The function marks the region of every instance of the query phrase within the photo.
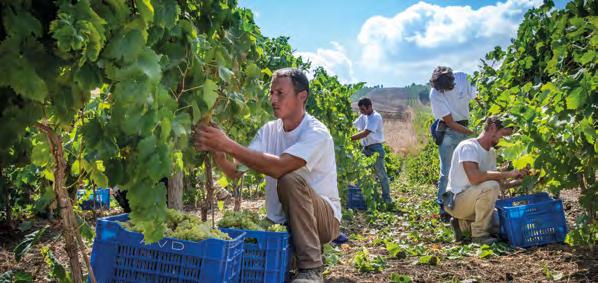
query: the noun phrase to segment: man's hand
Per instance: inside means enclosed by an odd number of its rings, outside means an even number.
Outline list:
[[[221,130],[213,125],[209,126],[204,124],[200,124],[195,130],[194,137],[194,143],[196,150],[201,151],[223,152],[227,152],[228,149],[230,149],[230,145],[233,141]]]
[[[520,174],[519,170],[515,169],[513,170],[507,171],[506,174],[506,179],[517,178]]]
[[[508,178],[511,178],[520,179],[528,175],[529,175],[529,169],[527,168],[526,168],[519,170],[515,169],[508,172]]]
[[[498,167],[498,171],[507,171],[510,165],[510,163],[509,162],[505,162],[500,166]]]
[[[470,161],[466,161],[462,163],[465,172],[471,184],[477,185],[485,181],[491,180],[495,180],[504,183],[510,179],[521,179],[528,174],[528,169],[505,171],[495,171],[491,170],[487,171],[481,171],[477,163]]]
[[[523,170],[519,170],[519,176],[516,178],[521,179],[529,174],[529,171],[526,169],[521,169]]]
[[[500,182],[500,186],[503,191],[504,191],[508,189],[516,187],[521,185],[523,181],[522,179],[511,179],[513,180],[505,181],[507,180]]]
[[[521,178],[527,176],[531,175],[530,170],[531,172],[531,166],[528,164],[524,169],[520,170],[521,174]]]

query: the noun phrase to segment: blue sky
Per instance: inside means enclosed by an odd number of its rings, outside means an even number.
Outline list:
[[[296,54],[306,58],[336,75],[344,82],[365,82],[369,85],[402,86],[414,83],[425,83],[436,65],[447,65],[458,71],[472,72],[477,69],[480,59],[497,45],[505,47],[516,32],[526,10],[541,4],[543,0],[459,1],[455,0],[435,1],[410,1],[388,0],[365,1],[351,0],[313,0],[291,1],[259,0],[239,0],[239,6],[249,8],[254,12],[256,22],[266,37],[288,36]],[[557,7],[563,7],[567,1],[555,1]]]

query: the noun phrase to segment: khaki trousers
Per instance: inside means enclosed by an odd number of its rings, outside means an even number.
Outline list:
[[[322,245],[335,239],[339,233],[339,221],[334,217],[334,213],[330,204],[316,193],[299,174],[292,172],[279,178],[277,188],[278,196],[288,220],[295,250],[295,255],[297,259],[297,267],[301,269],[307,269],[319,267],[323,265],[321,253]]]
[[[496,229],[493,225],[492,220],[496,201],[500,192],[500,184],[496,181],[486,181],[480,184],[472,186],[457,194],[453,209],[445,207],[446,211],[459,221],[459,225],[462,231],[471,231],[472,237],[482,237],[487,236]]]

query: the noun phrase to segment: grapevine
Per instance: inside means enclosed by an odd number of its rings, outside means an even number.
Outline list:
[[[508,114],[518,128],[513,138],[502,144],[504,157],[513,162],[513,166],[519,169],[531,166],[538,174],[527,179],[525,185],[535,190],[546,190],[558,195],[562,189],[581,187],[580,202],[587,212],[579,218],[569,241],[573,243],[586,243],[593,247],[598,237],[598,184],[596,180],[598,164],[598,119],[597,72],[598,27],[596,1],[570,1],[563,10],[555,10],[553,1],[546,1],[541,7],[529,10],[519,28],[517,36],[505,50],[498,47],[487,55],[482,62],[482,70],[475,74],[474,79],[480,92],[481,109],[474,112],[475,120],[481,121],[484,115]]]

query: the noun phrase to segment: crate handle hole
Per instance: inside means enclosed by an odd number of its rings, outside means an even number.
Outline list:
[[[516,207],[514,206],[519,206],[526,205],[530,202],[527,200],[523,200],[519,201],[514,201],[512,205],[512,206]]]

